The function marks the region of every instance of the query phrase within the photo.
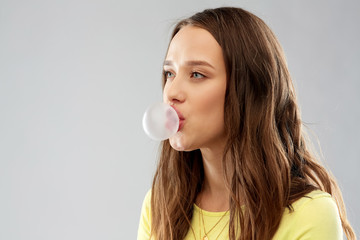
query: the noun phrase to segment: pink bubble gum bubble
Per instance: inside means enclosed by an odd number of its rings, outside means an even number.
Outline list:
[[[169,105],[165,103],[157,103],[152,105],[146,110],[144,114],[142,124],[143,122],[143,127],[145,132],[151,139],[159,141],[164,140],[169,138],[177,132],[179,127],[179,119],[177,114],[175,110]]]

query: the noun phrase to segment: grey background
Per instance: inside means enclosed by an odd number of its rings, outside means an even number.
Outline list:
[[[0,239],[8,240],[13,239],[135,239],[143,196],[150,187],[157,157],[157,142],[151,141],[143,132],[141,122],[143,112],[150,103],[161,101],[161,88],[160,79],[163,59],[169,38],[170,31],[176,20],[209,7],[230,6],[242,7],[263,18],[274,31],[283,46],[296,87],[303,118],[320,141],[324,158],[324,164],[333,172],[342,189],[350,220],[359,234],[360,196],[358,174],[360,167],[359,141],[360,99],[360,6],[359,1],[312,1],[308,0],[288,1],[249,0],[245,1],[194,0],[168,1],[56,0],[52,1],[38,0],[28,1],[0,0]]]

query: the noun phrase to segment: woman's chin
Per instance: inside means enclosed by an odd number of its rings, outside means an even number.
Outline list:
[[[182,132],[177,132],[175,135],[169,138],[169,141],[172,148],[177,151],[186,151],[186,148],[184,143],[185,141],[184,136]]]
[[[184,151],[189,152],[198,149],[193,144],[188,141],[190,139],[186,139],[185,135],[181,132],[177,132],[175,135],[170,138],[169,139],[170,144],[173,149],[177,151]]]

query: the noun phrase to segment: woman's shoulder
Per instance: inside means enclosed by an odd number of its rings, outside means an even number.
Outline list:
[[[137,239],[140,240],[150,239],[151,223],[151,208],[150,210],[151,204],[151,188],[146,194],[144,199],[143,202],[141,212],[140,220],[138,230]]]
[[[305,210],[309,208],[314,208],[315,206],[320,207],[319,210],[321,210],[328,207],[335,206],[336,208],[336,204],[334,200],[330,194],[326,192],[319,190],[314,190],[296,201],[291,205],[293,210],[298,212],[303,208],[305,208]],[[289,211],[290,214],[293,211]]]
[[[145,195],[143,202],[143,204],[150,204],[151,200],[151,197],[152,191],[150,188]]]
[[[152,193],[151,188],[150,191],[149,189],[145,195],[142,206],[142,212],[141,210],[142,215],[147,215],[150,220],[151,206],[151,195]]]
[[[338,239],[342,239],[342,229],[338,209],[335,201],[330,194],[319,190],[315,190],[307,194],[292,204],[292,210],[286,209],[279,226],[278,230],[273,239]]]

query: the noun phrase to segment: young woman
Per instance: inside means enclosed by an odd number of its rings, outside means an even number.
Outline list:
[[[179,22],[174,30],[164,63],[163,86],[163,101],[173,106],[180,118],[180,127],[176,135],[162,142],[160,158],[151,189],[144,200],[138,233],[138,239],[174,240],[179,239],[228,239],[235,240],[298,239],[342,239],[343,230],[349,240],[357,239],[347,219],[343,200],[336,182],[311,153],[302,131],[302,124],[294,90],[282,50],[275,36],[263,21],[245,10],[237,8],[218,8],[206,10]]]

